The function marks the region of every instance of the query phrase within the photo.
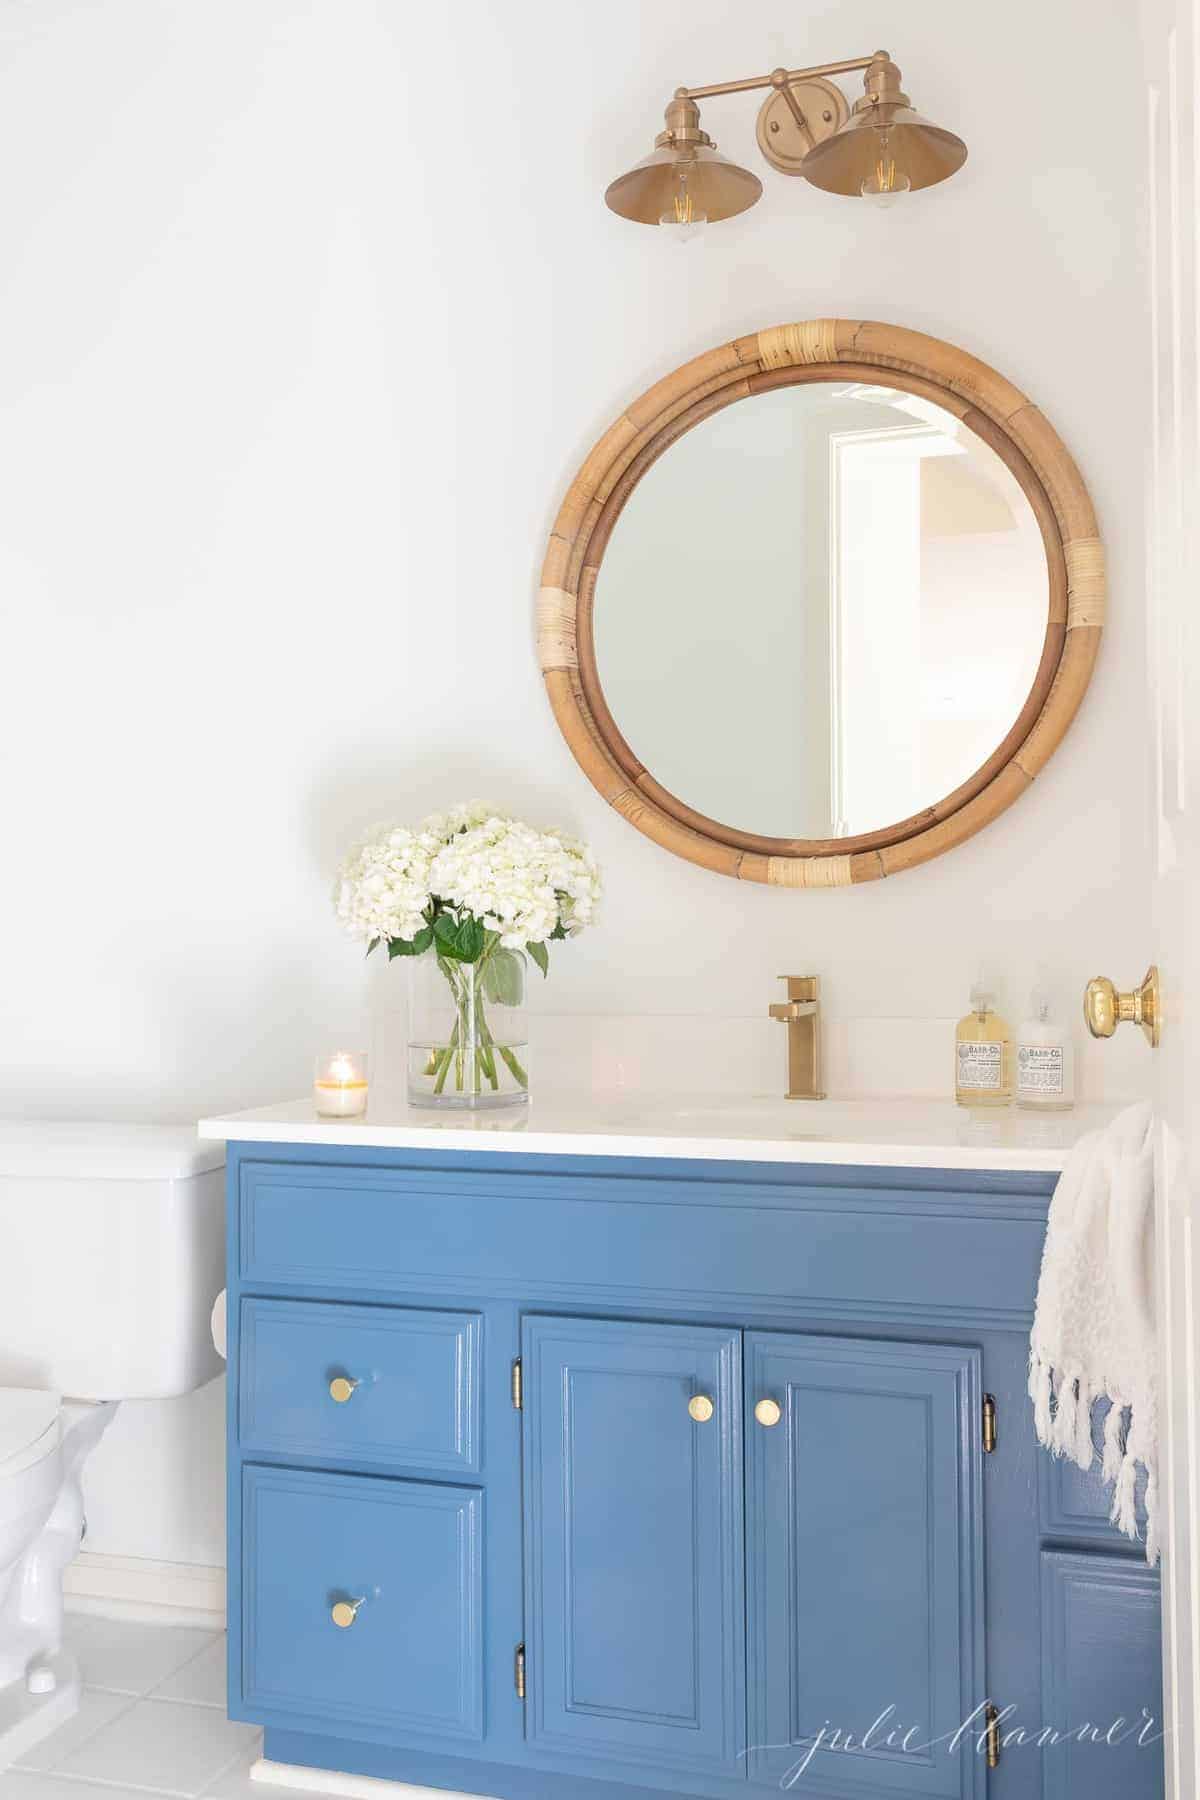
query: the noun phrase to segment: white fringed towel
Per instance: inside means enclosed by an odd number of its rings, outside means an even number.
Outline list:
[[[1138,1463],[1146,1469],[1146,1556],[1149,1563],[1158,1561],[1157,1502],[1157,1344],[1154,1289],[1154,1156],[1151,1106],[1145,1102],[1123,1111],[1107,1128],[1084,1136],[1074,1148],[1052,1198],[1031,1341],[1029,1385],[1039,1443],[1089,1470],[1095,1457],[1092,1435],[1092,1404],[1106,1397],[1112,1402],[1104,1427],[1102,1473],[1114,1486],[1111,1519],[1128,1536],[1137,1537],[1135,1490]]]

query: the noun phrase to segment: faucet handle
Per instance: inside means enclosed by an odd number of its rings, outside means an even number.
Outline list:
[[[786,1022],[811,1015],[812,1010],[818,1006],[820,995],[820,977],[815,975],[801,976],[779,976],[787,985],[787,1002],[773,1004],[769,1009],[770,1016]],[[805,1010],[799,1011],[793,1010],[798,1004]]]

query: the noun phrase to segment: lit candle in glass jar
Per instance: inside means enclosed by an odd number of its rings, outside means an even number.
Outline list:
[[[365,1053],[340,1050],[317,1058],[314,1082],[314,1100],[318,1116],[333,1118],[350,1118],[363,1116],[366,1112],[368,1095],[367,1060]]]

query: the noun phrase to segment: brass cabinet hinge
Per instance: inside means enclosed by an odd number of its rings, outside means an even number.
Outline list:
[[[997,1405],[994,1395],[984,1394],[982,1406],[982,1449],[987,1454],[993,1453],[997,1446],[998,1431],[997,1426]]]
[[[520,1358],[516,1358],[512,1363],[511,1376],[511,1388],[512,1404],[515,1409],[521,1410],[523,1405],[523,1387],[522,1362]]]
[[[526,1663],[525,1646],[522,1642],[516,1648],[514,1658],[514,1679],[516,1695],[519,1700],[524,1701],[526,1696]]]
[[[999,1767],[1001,1755],[1000,1711],[994,1703],[988,1703],[985,1713],[986,1727],[986,1763],[989,1770]]]

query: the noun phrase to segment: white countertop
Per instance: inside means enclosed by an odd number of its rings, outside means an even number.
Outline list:
[[[609,1156],[909,1167],[926,1169],[1058,1173],[1079,1136],[1109,1121],[1116,1108],[1085,1105],[1067,1113],[1037,1114],[1012,1108],[972,1112],[945,1101],[914,1100],[791,1101],[768,1097],[688,1102],[675,1098],[537,1098],[523,1106],[490,1111],[434,1113],[373,1097],[365,1120],[319,1120],[309,1099],[289,1101],[200,1122],[201,1139],[300,1145],[587,1156]]]

